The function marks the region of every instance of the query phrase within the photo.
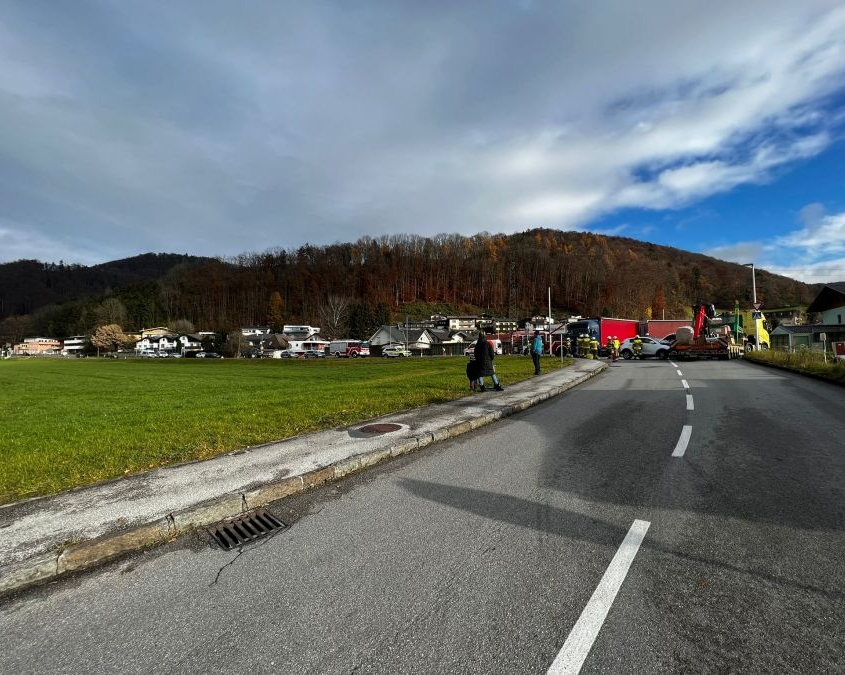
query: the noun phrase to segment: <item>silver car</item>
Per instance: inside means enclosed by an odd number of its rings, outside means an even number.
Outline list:
[[[668,356],[669,345],[648,336],[641,336],[640,338],[642,345],[641,357],[656,357],[665,360]],[[629,338],[620,343],[619,353],[625,359],[629,359],[633,358],[635,354],[633,344],[634,338]]]

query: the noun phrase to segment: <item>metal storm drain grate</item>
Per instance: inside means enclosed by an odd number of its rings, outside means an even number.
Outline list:
[[[360,428],[359,431],[368,434],[375,434],[373,435],[388,433],[402,429],[401,425],[393,423],[378,423],[376,424],[371,424]]]
[[[261,510],[257,510],[209,528],[208,531],[221,548],[227,551],[286,527],[284,523],[268,512]]]

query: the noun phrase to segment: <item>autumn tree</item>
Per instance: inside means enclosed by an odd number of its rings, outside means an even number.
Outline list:
[[[98,354],[100,349],[110,352],[116,351],[130,340],[123,330],[121,326],[117,324],[102,325],[96,328],[90,340],[93,345],[98,348]]]
[[[283,303],[281,295],[278,291],[273,291],[270,295],[267,314],[267,322],[272,332],[277,333],[282,332],[283,326],[283,320],[282,309]]]

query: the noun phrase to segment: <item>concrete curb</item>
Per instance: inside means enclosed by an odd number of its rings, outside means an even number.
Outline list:
[[[292,495],[298,494],[447,439],[459,436],[553,398],[604,371],[608,366],[602,362],[600,367],[520,401],[403,441],[389,447],[362,453],[307,472],[262,485],[249,491],[225,494],[183,511],[96,538],[71,544],[58,550],[5,566],[0,571],[0,598],[9,594],[69,573],[87,570],[130,553],[149,549],[195,531]]]

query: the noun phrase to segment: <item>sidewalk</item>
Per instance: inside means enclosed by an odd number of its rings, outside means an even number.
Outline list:
[[[0,506],[0,596],[70,572],[87,569],[123,554],[158,545],[179,536],[330,481],[447,438],[457,436],[537,404],[565,391],[607,368],[606,361],[578,360],[571,366],[506,387],[505,391],[474,394],[456,401],[384,416],[345,428],[326,431],[232,452],[211,460],[168,467],[51,496]]]

